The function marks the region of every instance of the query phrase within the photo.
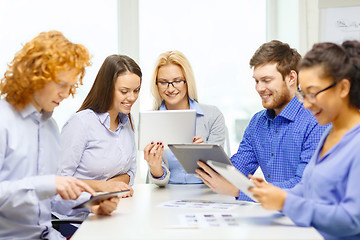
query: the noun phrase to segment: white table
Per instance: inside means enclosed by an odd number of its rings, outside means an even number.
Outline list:
[[[72,238],[72,240],[88,239],[183,239],[283,239],[323,239],[319,233],[313,228],[296,227],[291,220],[278,212],[265,210],[258,204],[246,204],[244,205],[230,197],[213,193],[209,188],[202,184],[196,185],[169,185],[165,188],[160,188],[152,184],[138,184],[133,187],[135,192],[132,198],[121,199],[117,210],[110,216],[101,216],[91,215],[86,219]],[[237,227],[187,227],[180,222],[179,215],[202,213],[211,213],[224,213],[237,214],[239,223]],[[158,207],[158,205],[171,200],[206,200],[220,202],[237,203],[239,206],[231,210],[221,210],[187,209]]]

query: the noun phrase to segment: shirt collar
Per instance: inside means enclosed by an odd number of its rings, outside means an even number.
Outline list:
[[[106,113],[96,113],[98,116],[100,123],[104,125],[107,129],[110,129],[110,117],[108,112],[104,112]],[[128,120],[128,116],[127,114],[119,113],[119,126],[116,128],[122,127],[126,125]]]
[[[287,119],[291,121],[294,121],[298,112],[302,107],[302,103],[299,102],[296,96],[295,96],[276,117],[281,117]],[[270,120],[275,118],[275,113],[273,109],[267,109],[266,112],[266,118]]]
[[[30,102],[24,109],[20,111],[20,115],[24,118],[31,117],[39,121],[45,121],[52,117],[53,112],[49,112],[43,111],[41,113],[37,111],[37,110]]]
[[[328,128],[325,130],[318,144],[318,149],[316,152],[317,156],[316,161],[318,163],[322,161],[327,158],[330,154],[337,151],[340,152],[343,147],[351,142],[351,140],[355,138],[356,136],[360,134],[360,124],[358,124],[344,134],[340,141],[322,156],[321,155],[321,150],[330,132],[333,127],[332,124],[329,124]]]
[[[198,102],[192,99],[188,98],[189,104],[190,109],[192,110],[196,110],[196,114],[199,115],[204,115],[204,114]],[[164,100],[159,108],[159,110],[167,110],[166,106]]]

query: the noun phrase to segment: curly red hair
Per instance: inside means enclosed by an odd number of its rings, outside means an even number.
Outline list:
[[[15,54],[15,57],[9,65],[0,83],[0,87],[1,95],[5,95],[6,100],[18,110],[22,110],[25,106],[29,104],[35,91],[44,88],[45,84],[51,81],[57,81],[56,76],[58,71],[76,69],[78,73],[79,79],[76,85],[69,93],[73,95],[78,84],[82,85],[82,80],[84,76],[86,67],[90,65],[90,55],[88,51],[83,45],[70,42],[61,32],[55,31],[48,32],[43,32],[29,42],[25,44],[21,50]]]

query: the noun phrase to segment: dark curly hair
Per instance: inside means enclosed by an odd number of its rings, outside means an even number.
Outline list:
[[[343,79],[347,79],[351,82],[351,86],[349,96],[350,104],[360,109],[360,41],[345,41],[340,45],[333,43],[327,42],[315,44],[309,52],[304,57],[300,63],[299,70],[309,68],[316,66],[322,66],[322,73],[321,77],[326,78],[332,78],[334,82],[338,82]]]

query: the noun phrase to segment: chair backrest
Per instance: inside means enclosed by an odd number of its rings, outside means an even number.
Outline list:
[[[228,156],[230,159],[231,155],[230,142],[229,134],[227,126],[225,126],[225,135],[224,150],[225,152]]]

